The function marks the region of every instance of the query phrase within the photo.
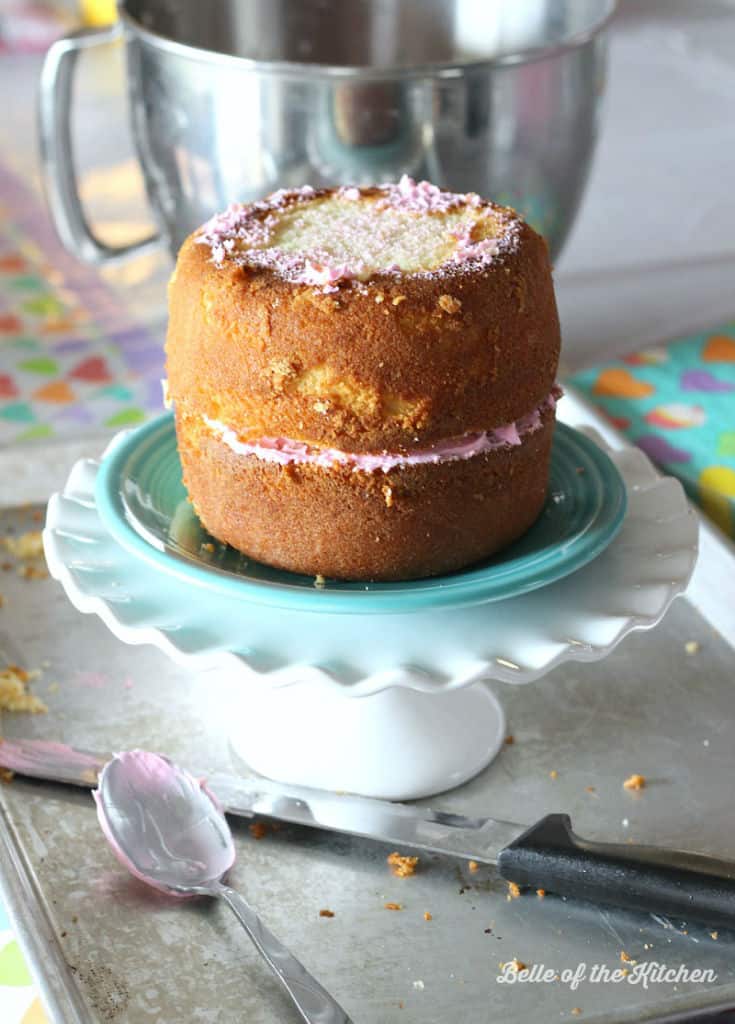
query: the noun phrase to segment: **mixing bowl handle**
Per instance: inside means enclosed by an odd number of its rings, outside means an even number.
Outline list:
[[[106,28],[86,30],[72,34],[55,42],[46,55],[40,80],[39,125],[42,163],[47,197],[54,224],[65,247],[83,261],[94,264],[108,263],[145,252],[159,244],[159,235],[154,233],[136,242],[121,246],[109,246],[97,237],[87,221],[79,195],[71,137],[71,102],[74,71],[80,51],[114,41],[120,37],[122,30],[118,24]]]

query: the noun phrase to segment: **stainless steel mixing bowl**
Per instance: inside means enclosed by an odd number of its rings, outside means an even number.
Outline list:
[[[174,252],[187,234],[230,201],[254,199],[283,186],[381,183],[406,173],[457,191],[473,191],[516,207],[546,236],[553,256],[559,252],[578,207],[594,147],[605,72],[605,28],[615,0],[139,0],[124,0],[117,26],[74,34],[55,43],[48,52],[41,80],[40,127],[47,192],[54,221],[65,246],[82,259],[99,264],[165,241]],[[80,51],[122,38],[126,43],[132,131],[160,234],[119,250],[101,243],[86,222],[76,185],[70,135],[70,110],[73,70]]]

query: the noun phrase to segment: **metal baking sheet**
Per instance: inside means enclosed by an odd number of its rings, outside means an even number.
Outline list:
[[[338,999],[358,1024],[512,1021],[646,1021],[735,1003],[735,933],[620,911],[529,893],[512,900],[494,870],[424,855],[414,878],[395,879],[385,863],[391,847],[289,826],[255,840],[245,823],[236,823],[238,858],[232,877],[275,932]],[[491,684],[506,708],[513,740],[487,770],[467,785],[426,802],[443,808],[531,822],[548,811],[568,810],[580,835],[681,846],[735,859],[732,736],[735,683],[733,646],[690,599],[680,599],[656,630],[630,635],[605,662],[565,665],[531,686]],[[17,779],[0,788],[0,874],[3,890],[52,1019],[60,1024],[114,1021],[124,1024],[218,1024],[287,1022],[296,1015],[226,907],[204,902],[171,902],[128,877],[101,839],[90,795]],[[152,648],[123,646],[96,617],[79,615],[52,580],[26,580],[11,571],[0,574],[0,651],[6,660],[43,671],[33,689],[50,705],[47,716],[3,715],[3,734],[53,738],[101,751],[139,745],[164,751],[196,770],[236,770],[225,741],[229,683],[211,672],[192,677]],[[591,973],[621,968],[621,950],[638,962],[711,971],[708,981],[678,980],[631,983],[634,971],[620,981],[591,981]],[[692,592],[696,596],[702,580],[735,578],[735,559],[709,530]],[[549,982],[501,983],[499,964],[516,959],[561,976]],[[1,512],[0,533],[33,529],[32,509]],[[649,785],[638,794],[623,790],[622,781],[634,771],[646,775]],[[735,625],[720,614],[719,627],[733,637]],[[385,910],[386,901],[402,903],[402,911]],[[583,975],[575,988],[565,972]],[[690,640],[700,645],[693,655],[684,650]]]

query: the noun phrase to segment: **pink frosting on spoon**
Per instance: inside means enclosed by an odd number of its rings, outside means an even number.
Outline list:
[[[408,453],[355,453],[333,448],[320,448],[294,439],[265,437],[253,442],[241,441],[233,430],[219,421],[204,417],[207,426],[233,451],[243,456],[254,456],[264,461],[280,464],[308,464],[329,468],[339,465],[350,467],[355,471],[388,473],[396,467],[462,460],[503,448],[519,446],[525,437],[542,427],[542,413],[547,410],[553,411],[563,392],[556,384],[550,393],[541,405],[515,422],[486,431],[471,433],[448,439],[426,449],[415,449]]]
[[[116,754],[105,766],[100,776],[98,789],[93,791],[100,826],[120,863],[137,878],[165,892],[170,892],[171,865],[184,884],[199,884],[204,880],[220,878],[231,866],[235,858],[234,846],[220,805],[205,784],[161,755],[142,750],[133,750]],[[202,795],[213,805],[214,811],[203,812]]]

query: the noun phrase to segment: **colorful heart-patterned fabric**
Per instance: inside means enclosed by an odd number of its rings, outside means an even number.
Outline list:
[[[9,1024],[48,1024],[48,1020],[34,986],[22,953],[11,927],[11,923],[4,908],[0,902],[0,1020]]]
[[[689,494],[724,531],[735,537],[735,322],[719,330],[682,339],[665,346],[647,349],[606,365],[578,373],[572,381],[610,420],[665,471],[681,479]]]
[[[0,445],[123,427],[138,423],[161,408],[160,382],[164,359],[161,340],[130,318],[121,299],[107,285],[97,272],[78,263],[64,251],[53,231],[41,200],[7,169],[0,165]]]

